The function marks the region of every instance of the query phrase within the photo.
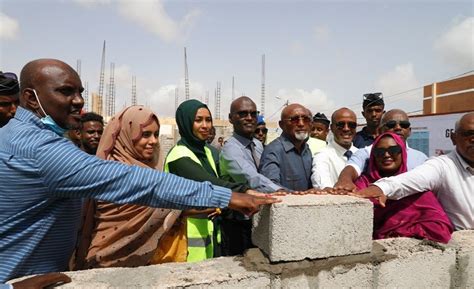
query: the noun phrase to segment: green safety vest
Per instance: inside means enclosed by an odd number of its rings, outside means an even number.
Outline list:
[[[190,262],[202,261],[213,257],[213,253],[214,245],[212,241],[213,233],[214,229],[213,222],[207,218],[207,214],[202,216],[187,217],[187,228],[188,252],[187,261]],[[180,145],[176,145],[171,149],[166,158],[165,162],[164,171],[169,173],[169,163],[183,157],[188,157],[195,162],[202,166],[199,160],[193,152],[188,147]],[[217,171],[213,157],[209,148],[205,147],[204,148],[207,158],[217,176]],[[220,229],[217,236],[217,242],[220,243]]]

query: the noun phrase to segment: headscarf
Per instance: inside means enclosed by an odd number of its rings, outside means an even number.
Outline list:
[[[175,115],[177,124],[181,138],[178,142],[178,145],[183,145],[190,149],[196,156],[200,161],[204,169],[210,174],[215,175],[215,173],[211,165],[208,160],[204,149],[206,145],[205,140],[201,140],[196,137],[193,133],[193,126],[195,118],[197,111],[201,108],[205,108],[209,110],[206,104],[194,99],[190,99],[192,100],[187,100],[180,104],[177,110]]]
[[[446,243],[450,240],[453,227],[450,221],[433,192],[428,191],[416,194],[397,200],[387,200],[386,207],[381,207],[377,199],[370,199],[374,204],[374,226],[373,235],[374,239],[380,239],[392,237],[409,237],[433,240],[439,242]],[[387,132],[378,136],[373,143],[370,156],[368,169],[354,182],[358,189],[362,189],[367,187],[382,177],[376,165],[374,151],[378,144],[383,138],[390,137],[394,139],[398,146],[402,148],[401,156],[402,160],[401,164],[398,170],[394,175],[401,174],[407,172],[407,149],[404,140],[398,135],[392,132]]]
[[[157,253],[160,239],[173,225],[181,213],[179,210],[159,209],[130,204],[120,205],[99,201],[89,201],[85,207],[86,213],[82,233],[77,252],[75,269],[85,269],[101,267],[131,267],[148,265],[153,257]],[[143,129],[154,121],[158,121],[157,116],[150,110],[142,106],[131,106],[123,110],[112,118],[105,128],[98,147],[97,156],[102,159],[117,161],[127,164],[158,169],[160,165],[159,156],[159,146],[157,145],[155,156],[149,165],[140,160],[140,156],[134,147],[134,143],[141,138]]]

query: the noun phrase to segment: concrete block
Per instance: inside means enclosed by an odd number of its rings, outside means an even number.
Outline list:
[[[456,250],[456,266],[455,271],[452,275],[452,287],[459,288],[474,288],[474,230],[465,230],[463,231],[457,231],[452,234],[452,239],[448,245]]]
[[[254,218],[252,236],[253,243],[266,253],[272,262],[302,260],[306,258],[314,259],[370,252],[372,245],[373,207],[370,201],[356,197],[327,195],[310,195],[296,196],[290,195],[282,197],[283,202],[264,207]]]
[[[451,273],[455,267],[456,259],[455,250],[445,245],[430,241],[425,241],[407,238],[394,238],[374,241],[374,243],[382,246],[383,250],[387,256],[394,255],[394,259],[384,261],[374,267],[374,273],[373,286],[376,288],[449,288],[451,283]]]

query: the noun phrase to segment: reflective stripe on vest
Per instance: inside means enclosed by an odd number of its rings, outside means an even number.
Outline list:
[[[207,219],[207,216],[195,216],[191,217],[187,217],[187,227],[188,251],[187,262],[193,262],[205,260],[213,257],[213,246],[212,239],[214,228],[212,221]],[[164,171],[169,173],[169,163],[183,157],[188,157],[196,163],[202,166],[201,162],[191,150],[185,146],[180,145],[176,145],[169,152],[165,160]],[[212,152],[206,146],[204,148],[207,158],[217,177],[217,171],[214,160],[212,156]],[[220,231],[218,231],[219,238],[220,240]]]

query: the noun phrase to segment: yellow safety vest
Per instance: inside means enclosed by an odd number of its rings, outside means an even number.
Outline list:
[[[212,240],[214,228],[212,221],[207,218],[208,215],[187,217],[187,228],[188,252],[187,261],[190,262],[202,261],[213,257],[213,253],[214,245]],[[188,157],[195,162],[202,166],[199,160],[193,152],[188,147],[180,145],[176,145],[171,149],[166,158],[165,162],[164,171],[169,173],[169,163],[183,157]],[[217,176],[217,171],[214,160],[212,156],[212,152],[206,146],[204,148],[207,158]],[[218,230],[217,242],[220,243],[220,230]]]

